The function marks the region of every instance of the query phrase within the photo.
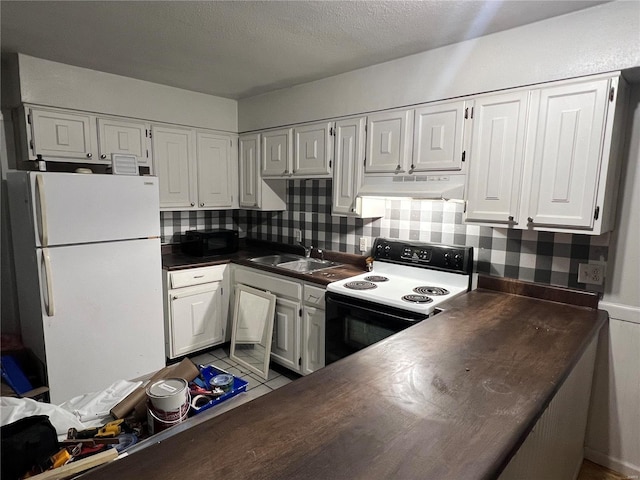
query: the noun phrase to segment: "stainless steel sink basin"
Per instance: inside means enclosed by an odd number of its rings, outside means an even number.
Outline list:
[[[265,265],[272,266],[276,266],[280,264],[300,260],[305,260],[305,257],[299,255],[291,254],[279,254],[277,255],[270,255],[259,257],[251,258],[250,261],[260,264]]]
[[[322,260],[314,258],[308,258],[293,254],[282,254],[278,255],[271,255],[260,257],[256,257],[249,260],[262,265],[272,266],[302,273],[311,273],[316,271],[341,265],[340,263],[334,262],[327,260]]]
[[[302,273],[308,273],[328,268],[334,267],[340,265],[339,263],[333,262],[326,260],[322,260],[310,258],[301,258],[303,259],[277,264],[278,267]]]

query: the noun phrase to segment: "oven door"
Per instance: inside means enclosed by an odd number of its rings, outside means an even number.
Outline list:
[[[326,310],[325,361],[327,365],[358,351],[415,324],[429,316],[426,315],[402,310],[367,301],[356,299],[327,291],[325,296]]]

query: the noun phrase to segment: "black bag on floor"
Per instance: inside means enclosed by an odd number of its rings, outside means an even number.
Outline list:
[[[49,457],[58,452],[60,448],[58,442],[56,431],[46,415],[38,415],[23,418],[10,424],[0,427],[1,447],[1,476],[3,480],[16,480],[20,478],[35,466],[45,466]]]

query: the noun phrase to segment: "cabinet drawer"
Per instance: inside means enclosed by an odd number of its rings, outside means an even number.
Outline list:
[[[187,269],[169,273],[170,285],[172,289],[196,285],[213,282],[218,282],[223,280],[224,273],[227,266],[225,265],[220,265],[218,266],[195,268]]]
[[[236,268],[234,274],[235,284],[239,283],[256,288],[267,291],[277,296],[291,298],[299,301],[302,296],[302,289],[300,283],[293,281],[287,280],[282,277],[271,275],[266,275],[252,269],[244,268]]]
[[[303,300],[305,304],[315,306],[324,310],[325,306],[325,289],[305,284],[304,287],[304,291]]]

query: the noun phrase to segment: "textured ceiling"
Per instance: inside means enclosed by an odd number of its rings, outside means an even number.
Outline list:
[[[529,1],[525,0],[321,1],[209,1],[205,2],[173,1],[158,2],[150,1],[4,1],[0,2],[2,52],[18,52],[46,59],[229,98],[241,98],[321,78],[560,15],[606,2],[590,0]]]

